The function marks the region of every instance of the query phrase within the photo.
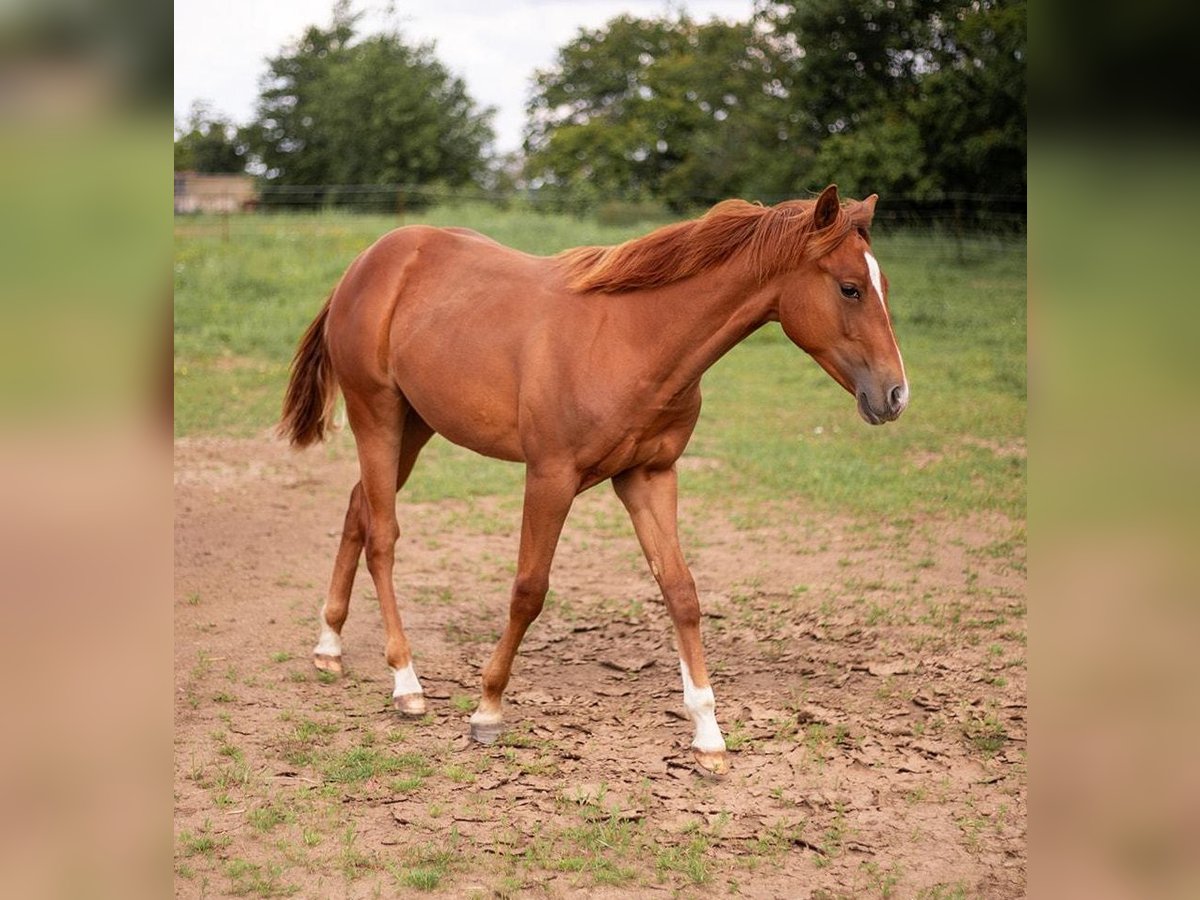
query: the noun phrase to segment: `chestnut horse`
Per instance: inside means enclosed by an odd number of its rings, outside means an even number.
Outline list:
[[[503,728],[502,698],[519,644],[544,603],[554,550],[575,496],[609,478],[626,509],[676,629],[685,708],[694,724],[693,748],[698,765],[711,772],[726,772],[725,745],[701,645],[697,591],[677,538],[677,465],[699,417],[701,376],[721,356],[766,322],[779,321],[786,335],[856,398],[859,414],[872,425],[896,419],[908,404],[908,385],[887,307],[887,282],[870,250],[869,229],[877,197],[842,205],[832,184],[819,197],[766,207],[735,200],[722,202],[698,219],[667,226],[616,247],[583,247],[545,258],[518,252],[467,229],[408,226],[386,234],[353,262],[299,343],[279,429],[298,447],[323,439],[339,387],[357,446],[362,480],[353,488],[314,653],[317,668],[341,673],[341,638],[357,564],[364,546],[386,629],[386,660],[394,674],[394,704],[402,714],[423,715],[425,703],[393,585],[394,548],[399,532],[394,499],[433,433],[487,456],[525,463],[525,488],[517,568],[506,627],[484,671],[480,703],[470,719],[472,737],[490,744]]]

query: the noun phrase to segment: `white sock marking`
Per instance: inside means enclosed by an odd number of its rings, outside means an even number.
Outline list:
[[[406,694],[423,693],[422,688],[416,675],[411,662],[402,669],[392,669],[394,676],[394,684],[393,697]]]
[[[340,657],[342,653],[342,646],[340,636],[328,624],[325,617],[325,609],[323,605],[319,618],[320,622],[320,634],[318,643],[314,649],[314,654],[335,657]]]
[[[680,661],[684,696],[684,705],[695,726],[695,733],[692,746],[697,749],[708,752],[722,752],[726,749],[724,739],[715,717],[715,699],[711,686],[697,688],[693,682],[686,662],[681,657]]]

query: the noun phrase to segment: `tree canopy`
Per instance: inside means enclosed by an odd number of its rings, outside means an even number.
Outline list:
[[[526,135],[527,175],[536,183],[585,204],[602,197],[657,198],[679,209],[734,195],[770,202],[838,182],[851,196],[879,192],[907,201],[969,200],[989,194],[1023,198],[1026,183],[1025,2],[998,0],[760,0],[749,23],[696,22],[685,16],[643,19],[620,15],[599,29],[584,29],[560,51],[554,65],[536,73]]]
[[[238,136],[238,128],[230,120],[213,112],[205,103],[197,102],[192,105],[187,121],[183,125],[176,124],[177,135],[174,144],[174,171],[189,170],[208,173],[236,173],[244,171],[248,162],[245,143]]]
[[[748,22],[696,21],[684,14],[647,18],[619,15],[598,28],[582,28],[533,79],[525,133],[523,171],[501,165],[491,152],[491,114],[473,101],[462,82],[437,61],[432,45],[407,43],[396,30],[360,37],[349,0],[338,0],[328,27],[314,27],[268,62],[253,123],[241,128],[199,105],[176,135],[176,167],[216,171],[258,171],[266,185],[314,189],[302,202],[338,202],[324,186],[413,185],[427,187],[493,183],[509,175],[577,210],[611,200],[656,201],[682,212],[733,196],[766,202],[804,195],[835,181],[847,195],[885,194],[889,210],[952,210],[955,217],[988,212],[987,204],[1002,198],[1023,217],[1026,182],[1026,0],[757,0]]]
[[[462,185],[481,175],[485,167],[485,151],[493,138],[490,122],[491,111],[477,108],[460,79],[451,75],[434,55],[432,44],[409,45],[395,30],[356,40],[357,17],[344,2],[337,5],[329,28],[309,27],[298,43],[269,60],[250,134],[251,144],[271,184],[295,186],[342,185]]]

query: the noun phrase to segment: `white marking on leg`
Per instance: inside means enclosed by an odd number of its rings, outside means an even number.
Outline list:
[[[320,613],[320,634],[318,643],[314,649],[314,654],[340,658],[342,652],[341,636],[328,625],[325,615],[325,607],[323,606]]]
[[[394,680],[393,697],[409,694],[423,693],[422,688],[416,675],[411,662],[402,669],[393,668]]]
[[[707,752],[723,752],[726,748],[724,739],[715,717],[715,699],[711,686],[697,688],[693,682],[686,662],[681,657],[680,662],[683,685],[684,705],[695,726],[695,731],[692,747]]]

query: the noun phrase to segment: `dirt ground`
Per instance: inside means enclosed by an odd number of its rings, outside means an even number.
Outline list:
[[[1023,897],[1026,879],[1026,621],[1023,529],[1007,520],[861,522],[816,515],[793,502],[750,516],[684,496],[681,529],[702,599],[704,640],[733,771],[719,780],[693,768],[671,625],[619,504],[604,485],[577,500],[554,563],[551,599],[523,645],[507,695],[508,736],[489,748],[465,738],[481,670],[504,621],[519,521],[519,497],[399,505],[396,586],[431,711],[422,721],[403,720],[391,710],[379,612],[366,571],[361,566],[344,638],[348,675],[337,680],[313,670],[310,654],[347,497],[358,473],[348,438],[300,455],[268,440],[182,439],[176,443],[175,750],[175,890],[178,897],[229,896],[375,897],[429,890],[449,896],[640,896],[659,892],[764,897]]]

